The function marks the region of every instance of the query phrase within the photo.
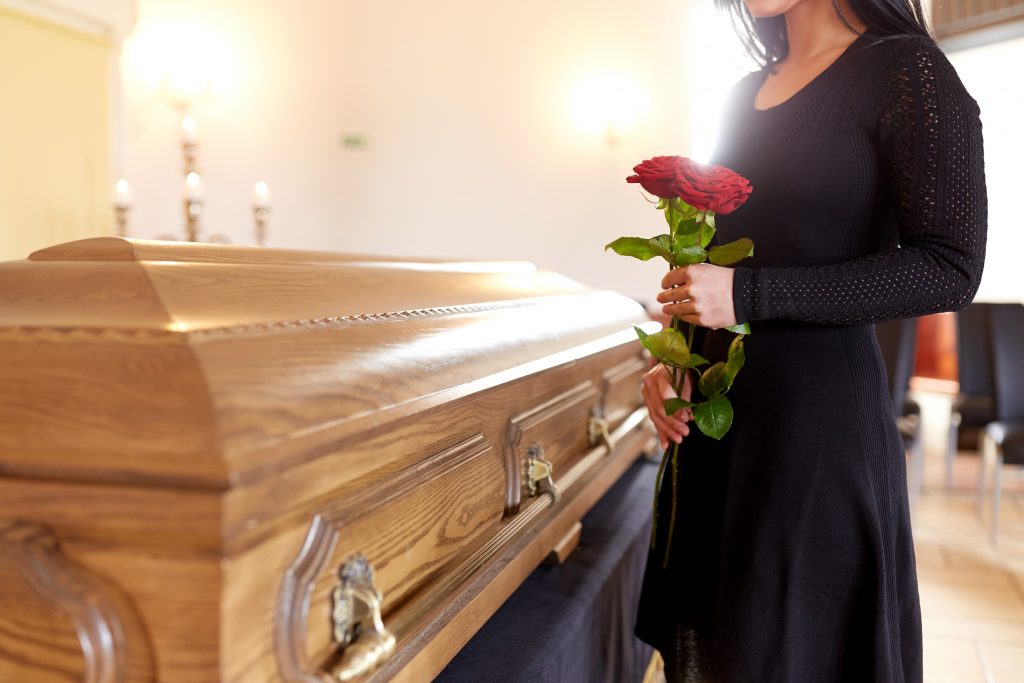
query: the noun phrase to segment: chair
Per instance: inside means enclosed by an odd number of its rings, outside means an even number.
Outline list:
[[[952,405],[945,466],[947,490],[952,488],[954,463],[958,450],[976,450],[980,444],[982,432],[987,424],[995,419],[993,411],[993,391],[989,310],[993,304],[973,303],[966,310],[956,313],[956,317],[959,393]]]
[[[889,388],[897,425],[906,450],[910,451],[911,463],[908,490],[911,508],[915,507],[920,496],[923,484],[923,441],[921,435],[921,421],[920,408],[916,402],[908,398],[909,381],[913,373],[916,347],[917,319],[913,318],[875,324],[875,332],[886,368]]]
[[[994,385],[994,406],[995,420],[987,425],[982,435],[982,449],[983,459],[979,475],[979,490],[983,492],[988,463],[994,460],[992,521],[991,538],[993,543],[997,541],[1002,488],[1003,466],[1024,466],[1024,347],[1021,342],[1024,337],[1024,304],[993,304],[989,312],[991,327],[992,357],[992,374]]]

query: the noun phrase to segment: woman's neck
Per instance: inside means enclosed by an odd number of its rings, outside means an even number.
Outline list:
[[[784,16],[786,24],[789,52],[785,61],[792,64],[800,64],[810,62],[823,55],[848,46],[856,37],[837,16],[830,0],[807,0],[798,3],[785,12]],[[857,34],[862,33],[867,28],[856,15],[846,0],[840,0],[839,7],[847,21],[855,29]]]

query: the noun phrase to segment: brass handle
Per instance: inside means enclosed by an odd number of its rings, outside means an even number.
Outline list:
[[[597,413],[593,413],[590,417],[588,423],[588,440],[591,447],[597,446],[602,443],[607,447],[609,454],[614,450],[616,443],[615,438],[611,435],[607,419]]]
[[[542,492],[547,493],[552,497],[552,505],[560,501],[561,494],[553,477],[553,464],[545,459],[543,449],[539,444],[533,444],[527,448],[526,470],[527,468],[528,495],[533,497]]]
[[[333,635],[340,655],[337,664],[333,667],[332,676],[340,681],[350,681],[360,677],[378,667],[394,650],[397,639],[385,628],[382,617],[382,596],[373,585],[373,570],[366,557],[361,554],[356,554],[343,563],[339,570],[340,585],[333,590]]]

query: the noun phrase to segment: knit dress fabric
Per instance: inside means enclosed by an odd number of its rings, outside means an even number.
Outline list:
[[[905,456],[872,323],[964,308],[977,291],[984,259],[987,207],[979,108],[933,40],[914,36],[879,39],[865,34],[857,38],[832,64],[788,100],[764,111],[754,108],[755,95],[769,73],[766,68],[748,75],[733,87],[714,160],[749,178],[754,189],[746,204],[717,221],[719,243],[747,236],[755,241],[755,256],[736,269],[733,296],[738,321],[750,321],[753,334],[745,338],[746,363],[729,394],[736,414],[732,428],[720,442],[692,430],[680,449],[676,522],[668,564],[664,566],[672,491],[670,467],[661,482],[656,542],[648,558],[636,628],[637,636],[662,651],[669,683],[920,683],[923,677],[920,611],[906,482]],[[732,333],[709,330],[696,347],[712,362],[724,359]]]

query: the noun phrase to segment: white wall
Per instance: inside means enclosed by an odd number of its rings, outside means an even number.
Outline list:
[[[979,103],[984,135],[986,177],[989,202],[989,234],[985,270],[977,299],[981,301],[1024,301],[1024,276],[1021,272],[1020,258],[1024,251],[1024,218],[1020,209],[1020,164],[1024,154],[1024,135],[1021,131],[1021,114],[1024,110],[1024,79],[1018,71],[1024,63],[1024,37],[966,50],[952,52],[948,55],[968,90]]]
[[[167,42],[159,27],[193,21],[206,26],[201,42],[220,76],[209,98],[195,106],[206,195],[205,235],[220,231],[237,243],[251,240],[250,198],[254,181],[267,180],[275,197],[268,245],[375,253],[530,260],[593,285],[651,299],[663,268],[601,252],[603,244],[622,234],[657,234],[661,218],[624,179],[633,164],[654,154],[686,154],[689,131],[686,37],[688,4],[679,0],[652,0],[641,5],[615,0],[420,1],[416,0],[139,0],[137,26],[124,48],[125,156],[121,173],[134,187],[133,236],[148,237],[181,230],[181,169],[177,114],[168,104],[150,67],[155,47]],[[575,84],[592,72],[613,72],[637,82],[649,95],[649,110],[614,146],[574,125],[568,100]],[[338,137],[349,132],[367,136],[366,150],[343,149]]]

